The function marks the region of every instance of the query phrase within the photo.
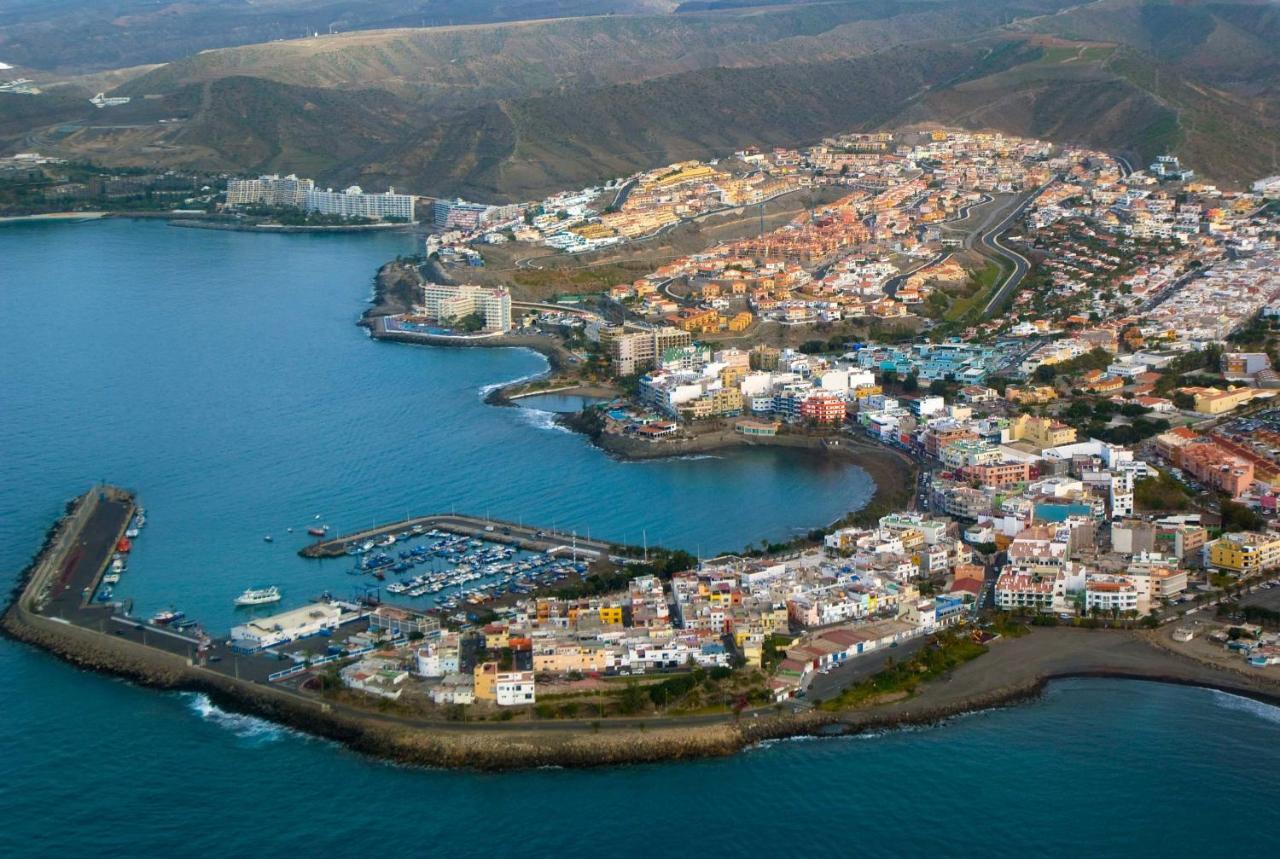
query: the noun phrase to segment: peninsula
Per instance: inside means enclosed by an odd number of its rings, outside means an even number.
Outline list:
[[[1102,676],[1202,685],[1265,701],[1280,702],[1280,683],[1272,676],[1219,662],[1179,643],[1171,630],[1007,629],[1009,636],[973,635],[941,630],[892,642],[881,654],[861,656],[822,674],[809,702],[756,701],[740,682],[744,669],[701,671],[700,687],[721,691],[724,704],[707,700],[700,709],[654,708],[652,689],[673,694],[690,669],[629,682],[615,693],[594,693],[599,712],[565,713],[566,705],[508,708],[503,704],[504,686],[523,682],[498,673],[497,705],[450,705],[431,717],[405,702],[409,694],[388,668],[369,668],[370,661],[395,662],[397,649],[423,655],[450,635],[425,615],[384,606],[333,605],[338,615],[323,641],[374,642],[363,651],[336,660],[366,666],[366,671],[328,672],[313,653],[284,670],[277,655],[204,634],[130,617],[120,606],[91,599],[137,513],[132,496],[113,487],[97,487],[71,504],[24,575],[2,622],[6,633],[89,669],[157,688],[201,691],[226,708],[255,714],[345,744],[365,753],[409,764],[497,769],[551,765],[586,766],[724,755],[765,740],[808,734],[826,736],[941,720],[958,713],[1016,702],[1036,695],[1052,678]],[[520,542],[524,547],[566,546],[565,537],[525,528],[516,533],[452,515],[411,521],[317,545],[316,553],[343,551],[368,539],[425,525]],[[607,564],[609,545],[587,541],[580,549]],[[526,675],[532,689],[535,673],[505,669],[507,675]],[[816,693],[829,687],[832,697],[820,702]],[[343,678],[330,686],[327,676]]]

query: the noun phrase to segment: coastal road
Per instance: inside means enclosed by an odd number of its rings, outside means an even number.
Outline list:
[[[806,690],[806,698],[811,701],[818,700],[827,700],[836,696],[844,689],[864,680],[883,669],[890,659],[899,662],[908,659],[921,649],[930,638],[921,636],[900,644],[896,647],[888,647],[849,660],[828,672],[816,674]]]

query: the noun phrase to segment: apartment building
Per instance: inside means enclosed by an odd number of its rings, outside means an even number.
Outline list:
[[[1032,467],[1029,462],[1001,462],[992,464],[978,465],[966,469],[967,474],[978,481],[982,486],[997,488],[1009,487],[1025,483],[1031,479]]]
[[[1066,606],[1066,579],[1062,573],[1031,573],[1019,570],[1006,570],[998,577],[995,589],[995,599],[997,607],[1003,610],[1028,610],[1042,612],[1059,610]]]
[[[302,208],[306,205],[306,195],[314,189],[314,182],[310,179],[300,178],[292,174],[282,177],[276,174],[258,176],[254,179],[232,179],[228,181],[226,193],[226,202],[228,206],[235,207],[260,205]]]
[[[1092,575],[1086,578],[1084,597],[1084,606],[1086,613],[1095,610],[1102,612],[1118,612],[1139,611],[1139,594],[1138,587],[1131,579],[1122,576]]]
[[[490,207],[483,204],[473,203],[458,199],[436,199],[432,205],[432,218],[434,226],[444,229],[455,229],[469,231],[477,229],[484,221]]]
[[[1280,537],[1253,532],[1226,533],[1208,545],[1208,559],[1210,566],[1223,571],[1245,576],[1280,568]]]
[[[365,193],[360,186],[354,185],[340,191],[329,189],[322,190],[314,189],[306,191],[302,208],[322,214],[351,218],[367,218],[375,220],[398,220],[412,223],[415,219],[415,196],[395,193],[394,188],[382,193]]]
[[[1208,487],[1238,497],[1249,489],[1254,480],[1254,465],[1249,461],[1234,455],[1208,439],[1200,439],[1182,446],[1177,452],[1176,460],[1184,470]]]
[[[515,706],[534,704],[536,699],[535,676],[533,671],[501,671],[495,661],[478,664],[474,671],[474,695],[476,701],[489,701],[501,706]]]
[[[1040,448],[1055,447],[1072,443],[1076,441],[1077,434],[1075,429],[1051,418],[1041,418],[1023,414],[1012,420],[1009,427],[1010,439],[1014,441],[1026,441]]]
[[[615,374],[619,376],[626,376],[655,367],[659,358],[668,350],[691,346],[693,341],[691,332],[670,326],[630,331],[621,326],[600,329],[600,344],[612,362]]]
[[[341,191],[317,189],[313,180],[290,175],[282,177],[273,173],[252,179],[232,179],[227,182],[226,202],[229,207],[266,206],[297,208],[329,215],[369,218],[376,220],[396,219],[410,222],[414,220],[414,199],[413,195],[397,194],[391,189],[384,193],[366,193],[358,186],[351,186]]]
[[[476,285],[452,285],[429,283],[424,285],[422,311],[424,315],[442,323],[463,318],[472,314],[479,314],[484,320],[483,330],[490,332],[508,332],[511,328],[511,297],[508,289],[484,287]]]

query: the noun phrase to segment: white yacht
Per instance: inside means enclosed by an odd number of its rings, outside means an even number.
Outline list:
[[[235,599],[235,606],[240,607],[263,605],[278,602],[282,598],[278,587],[272,586],[258,589],[251,588],[246,590]]]

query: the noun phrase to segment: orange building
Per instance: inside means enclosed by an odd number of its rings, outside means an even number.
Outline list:
[[[1252,463],[1229,452],[1208,439],[1187,444],[1180,449],[1178,458],[1183,469],[1206,486],[1230,494],[1234,499],[1249,489],[1254,479],[1254,468]]]

